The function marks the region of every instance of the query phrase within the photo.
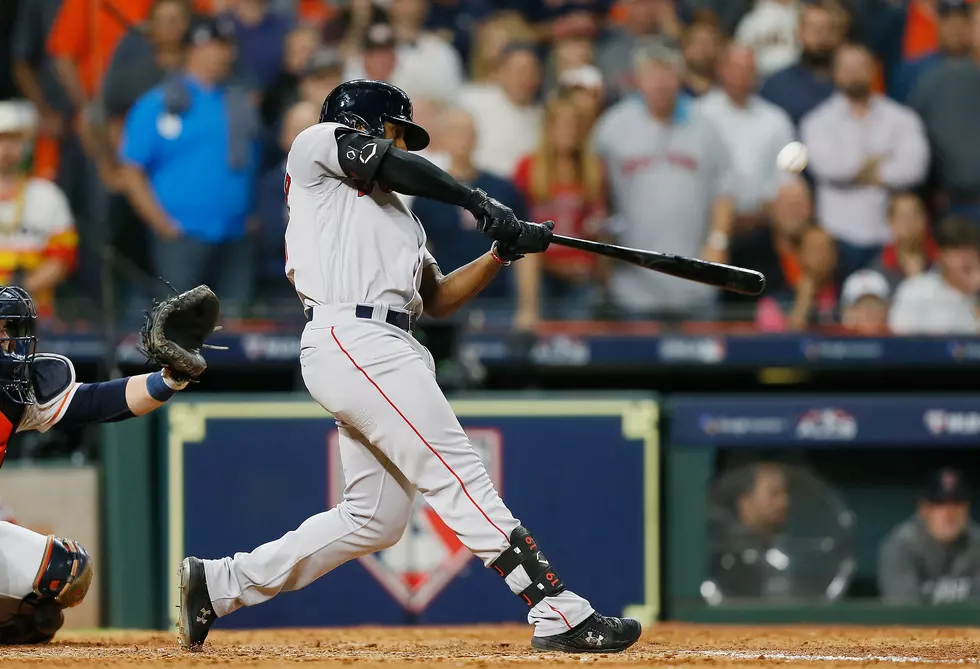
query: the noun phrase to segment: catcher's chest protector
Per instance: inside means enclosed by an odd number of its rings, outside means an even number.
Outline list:
[[[37,354],[32,369],[32,378],[37,402],[32,405],[22,405],[11,401],[4,394],[0,394],[0,455],[0,466],[2,466],[8,442],[13,433],[23,431],[36,430],[45,431],[54,425],[67,407],[68,397],[75,385],[75,371],[70,360],[63,356],[52,354]]]

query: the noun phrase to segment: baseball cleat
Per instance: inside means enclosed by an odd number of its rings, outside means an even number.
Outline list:
[[[552,651],[572,653],[613,653],[625,650],[634,644],[640,637],[642,628],[639,622],[630,618],[605,617],[594,613],[570,631],[550,636],[533,636],[531,644],[534,649],[540,651]]]
[[[188,557],[183,560],[179,568],[180,583],[178,620],[177,622],[179,643],[182,648],[194,651],[201,650],[211,627],[216,619],[207,587],[206,578],[203,562],[195,557]]]

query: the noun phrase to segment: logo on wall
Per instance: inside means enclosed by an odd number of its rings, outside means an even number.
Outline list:
[[[360,563],[408,612],[419,613],[475,558],[453,532],[424,500],[421,494],[417,492],[409,523],[402,538],[390,548],[359,558]],[[485,466],[496,489],[501,491],[501,436],[499,430],[468,428],[466,433]],[[328,444],[330,469],[329,504],[331,508],[342,501],[345,486],[337,433],[331,430]]]
[[[923,418],[925,425],[930,433],[937,436],[946,434],[951,435],[973,435],[980,434],[980,412],[950,412],[939,409],[925,411]]]
[[[857,436],[858,427],[856,419],[851,415],[840,409],[828,408],[807,411],[800,419],[797,424],[795,433],[797,438],[822,441],[845,441],[852,440]]]
[[[737,417],[702,415],[699,420],[700,427],[704,433],[710,436],[721,435],[777,435],[786,431],[788,421],[780,417]]]

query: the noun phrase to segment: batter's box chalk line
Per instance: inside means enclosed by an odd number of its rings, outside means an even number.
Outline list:
[[[877,655],[830,655],[756,651],[694,650],[663,653],[665,657],[695,658],[702,657],[712,657],[736,660],[766,660],[812,662],[880,662],[949,665],[974,665],[980,663],[979,658],[941,659],[911,656]]]

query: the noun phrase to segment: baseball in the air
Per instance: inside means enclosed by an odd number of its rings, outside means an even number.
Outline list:
[[[808,157],[807,147],[802,142],[791,142],[781,149],[777,157],[777,165],[779,169],[795,174],[803,171],[807,165]]]

